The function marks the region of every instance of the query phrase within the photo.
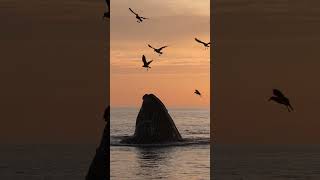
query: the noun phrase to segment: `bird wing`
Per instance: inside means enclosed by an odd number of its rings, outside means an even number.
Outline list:
[[[281,91],[277,89],[273,89],[273,94],[278,97],[285,97]]]
[[[133,14],[137,15],[137,13],[135,13],[130,7],[129,9]]]
[[[200,40],[196,38],[195,37],[195,41],[200,42],[198,43],[206,44]]]
[[[141,19],[150,19],[145,17],[144,17],[140,16]]]
[[[148,48],[149,47],[153,49],[155,49],[155,48],[148,44]]]
[[[144,54],[142,57],[142,60],[145,65],[146,64],[147,64],[146,58]]]
[[[195,93],[199,94],[201,93],[197,90],[195,90]]]
[[[162,49],[167,47],[169,46],[164,46],[158,49],[161,50],[162,50]]]
[[[154,60],[149,60],[151,61],[147,62],[147,66],[148,65]]]

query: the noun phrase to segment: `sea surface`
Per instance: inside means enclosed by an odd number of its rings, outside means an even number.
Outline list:
[[[320,180],[320,145],[215,145],[214,148],[213,158],[214,166],[213,168],[215,180]]]
[[[142,147],[120,146],[117,142],[119,137],[133,134],[135,121],[138,111],[137,109],[111,109],[111,179],[183,179],[193,179],[197,180],[204,179],[209,179],[210,166],[209,165],[210,160],[209,147],[205,142],[209,137],[209,113],[207,110],[191,109],[173,109],[169,111],[175,121],[177,127],[184,138],[190,139],[194,139],[193,143],[187,144],[177,144],[174,146]],[[211,169],[216,180],[316,180],[320,179],[320,145],[213,145],[214,152],[211,157],[215,165]],[[94,154],[95,144],[90,145],[86,144],[35,145],[30,144],[26,145],[0,145],[0,180],[75,180],[84,179]]]
[[[209,180],[210,178],[210,120],[210,111],[206,109],[170,109],[169,113],[172,117],[177,127],[183,138],[187,139],[185,143],[181,143],[166,145],[158,145],[154,147],[137,147],[122,145],[119,143],[119,139],[124,136],[128,136],[133,135],[135,127],[136,118],[140,109],[130,108],[120,108],[116,109],[111,109],[111,150],[110,154],[111,162],[111,179],[116,180],[120,179],[123,180],[127,179],[134,180],[173,179],[185,180],[183,179],[198,180]]]
[[[65,144],[43,145],[33,145],[29,144],[27,145],[0,145],[0,179],[3,180],[84,180],[89,167],[95,152],[96,145]]]
[[[320,145],[214,145],[214,152],[211,157],[214,162],[214,166],[212,168],[214,180],[320,180]],[[82,180],[85,176],[94,154],[95,144],[89,145],[56,144],[54,145],[0,145],[0,180]],[[207,158],[209,154],[208,147],[204,145],[195,146],[190,146],[154,148],[118,147],[111,147],[111,167],[112,179],[138,179],[142,180],[147,179],[191,179],[189,180],[209,179],[209,159]]]

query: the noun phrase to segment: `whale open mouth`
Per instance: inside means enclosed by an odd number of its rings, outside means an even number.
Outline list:
[[[123,138],[119,143],[126,144],[160,144],[176,142],[182,142],[183,140],[173,120],[169,114],[165,106],[155,95],[151,94],[145,94],[143,97],[143,102],[137,117],[135,131],[133,136]]]

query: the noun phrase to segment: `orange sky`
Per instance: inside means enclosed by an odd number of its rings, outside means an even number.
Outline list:
[[[159,2],[147,1],[142,0],[133,2],[122,0],[112,2],[111,36],[111,68],[110,72],[111,84],[111,104],[113,107],[118,106],[140,106],[142,96],[146,93],[153,93],[160,97],[167,106],[176,107],[208,107],[210,96],[210,51],[205,49],[202,45],[196,43],[194,40],[195,36],[204,41],[210,41],[210,0],[196,1],[177,1],[173,2],[168,0]],[[128,9],[130,7],[138,13],[151,19],[138,24],[133,16]],[[147,47],[147,44],[157,47],[168,45],[169,47],[164,50],[164,54],[160,57]],[[141,58],[143,54],[149,59],[155,60],[151,64],[151,70],[147,71],[141,67],[142,63]],[[197,97],[193,93],[195,89],[199,89],[203,94],[202,98]]]
[[[0,56],[2,64],[0,68],[1,77],[0,106],[1,111],[0,116],[1,121],[0,132],[0,143],[94,143],[99,141],[104,125],[102,117],[106,101],[106,70],[104,49],[107,43],[106,36],[109,24],[101,18],[104,11],[104,2],[99,0],[85,0],[81,1],[75,0],[63,1],[65,0],[46,1],[32,0],[28,1],[12,0],[0,0],[1,13],[0,44],[1,51]]]
[[[319,70],[320,64],[319,60],[320,26],[319,22],[320,16],[320,11],[315,7],[319,7],[320,2],[316,0],[307,1],[270,1],[266,0],[256,1],[228,1],[218,0],[216,4],[216,9],[213,15],[216,25],[211,29],[215,32],[217,44],[213,51],[212,59],[216,60],[213,73],[214,79],[214,109],[212,114],[214,119],[211,130],[214,130],[216,142],[227,144],[239,143],[258,144],[319,144],[320,134],[319,130],[320,124],[319,118],[320,90],[319,78],[320,74]],[[290,100],[295,112],[288,113],[284,106],[266,100],[272,95],[272,88],[279,88]]]

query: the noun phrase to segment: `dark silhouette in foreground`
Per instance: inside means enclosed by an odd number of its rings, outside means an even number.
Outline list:
[[[110,0],[105,0],[106,2],[106,6],[107,8],[106,9],[108,9],[108,11],[106,10],[106,12],[104,12],[103,19],[108,18],[110,18]]]
[[[109,165],[110,159],[110,155],[109,157],[110,151],[110,106],[108,106],[105,110],[103,118],[104,116],[106,123],[101,141],[99,146],[96,150],[96,153],[92,162],[91,163],[89,170],[86,177],[86,180],[104,180],[109,179],[109,175],[110,163]]]
[[[194,93],[200,96],[201,98],[201,93],[196,89]]]
[[[149,19],[141,16],[140,16],[136,13],[130,8],[129,9],[133,14],[135,14],[138,24],[139,23],[143,22],[144,19]]]
[[[152,48],[155,52],[159,54],[159,56],[162,54],[164,53],[160,51],[163,51],[161,50],[167,47],[169,46],[164,46],[159,48],[155,48],[148,44],[148,47]]]
[[[110,18],[110,12],[104,12],[103,19]]]
[[[182,141],[182,138],[173,120],[169,114],[165,106],[155,95],[151,94],[145,94],[143,97],[143,102],[136,120],[136,125],[134,135],[121,141],[122,143],[133,144],[155,144],[173,142]]]
[[[150,64],[153,60],[147,61],[145,55],[142,56],[142,61],[144,65],[141,67],[147,68],[147,70],[152,67],[149,66]]]
[[[204,45],[205,48],[209,48],[210,46],[208,45],[212,44],[210,42],[206,43],[196,38],[195,37],[195,41]]]
[[[280,104],[282,104],[286,106],[289,112],[293,111],[293,108],[290,103],[288,98],[284,96],[282,92],[281,91],[277,89],[273,89],[273,92],[274,96],[270,97],[269,100],[270,102],[271,100],[276,102]]]

